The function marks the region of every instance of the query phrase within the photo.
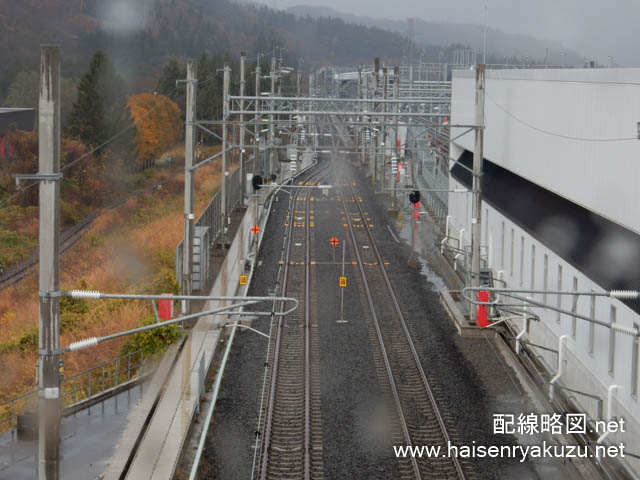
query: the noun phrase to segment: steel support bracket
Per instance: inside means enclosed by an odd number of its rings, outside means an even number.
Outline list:
[[[28,180],[43,181],[47,182],[54,181],[60,181],[63,177],[62,171],[58,173],[48,174],[35,173],[37,174],[16,174],[15,179],[16,185],[19,186],[21,181]]]
[[[64,292],[60,291],[46,291],[48,292],[39,291],[37,295],[41,298],[57,298],[65,296]]]
[[[52,350],[43,349],[39,349],[38,352],[39,355],[46,356],[60,355],[64,352],[60,349]]]

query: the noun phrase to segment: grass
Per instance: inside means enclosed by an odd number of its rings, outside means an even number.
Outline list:
[[[177,291],[178,287],[174,274],[175,249],[182,237],[183,225],[183,175],[180,165],[157,167],[151,182],[169,181],[161,190],[131,198],[119,208],[105,211],[94,221],[88,232],[61,260],[61,286],[63,290],[80,289],[93,289],[111,292],[146,293],[160,293]],[[33,388],[38,333],[37,272],[32,272],[20,282],[0,291],[0,363],[3,373],[0,377],[0,401],[10,398]],[[101,336],[136,327],[153,313],[149,302],[125,301],[118,300],[76,301],[64,299],[61,303],[61,345],[92,336]],[[66,376],[108,360],[131,348],[130,339],[107,342],[95,348],[64,355]],[[205,208],[220,182],[220,164],[210,164],[196,171],[196,217]],[[27,221],[23,227],[25,232],[34,227]],[[6,217],[15,223],[19,220],[6,213]],[[166,332],[165,339],[171,338],[172,332]]]
[[[0,265],[7,271],[16,266],[36,252],[38,243],[38,206],[25,207],[18,205],[11,205],[0,209]],[[114,200],[124,197],[137,190],[147,187],[151,184],[167,180],[170,171],[178,169],[184,156],[182,147],[175,147],[169,152],[174,160],[170,165],[166,161],[144,170],[120,174],[113,184],[114,189],[109,194],[109,199],[105,200],[105,204],[109,204]],[[72,201],[63,192],[60,204],[61,214],[61,223],[64,229],[74,225],[88,216],[99,207],[83,205],[76,200]],[[65,179],[66,192],[77,194],[79,187],[69,179]]]
[[[29,207],[25,208],[15,205],[11,205],[0,210],[0,265],[7,270],[29,257],[37,246],[38,238],[38,207]]]

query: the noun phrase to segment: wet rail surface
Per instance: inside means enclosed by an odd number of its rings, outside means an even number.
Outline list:
[[[313,246],[310,226],[314,220],[312,201],[313,189],[294,189],[290,197],[286,221],[286,235],[283,245],[282,266],[282,295],[293,296],[300,299],[302,308],[285,318],[279,317],[272,329],[273,347],[268,357],[269,369],[264,397],[260,442],[255,445],[260,449],[254,477],[262,479],[322,479],[322,426],[320,405],[318,331],[317,321],[312,318],[310,260]],[[326,166],[312,173],[299,183],[306,187],[320,184],[330,172]],[[295,265],[303,265],[303,268],[289,268]]]
[[[370,227],[370,220],[360,205],[362,201],[348,173],[341,171],[334,176],[341,180],[338,185],[349,235],[356,258],[373,324],[375,328],[372,341],[379,348],[375,360],[380,383],[387,385],[390,404],[397,414],[392,429],[394,444],[419,447],[438,445],[445,451],[451,439],[451,434],[438,405],[432,388],[425,374],[402,311]],[[400,472],[403,478],[471,479],[476,478],[469,465],[463,466],[457,458],[440,456],[436,458],[416,457],[398,458]],[[363,268],[364,264],[377,266],[377,268]]]
[[[273,244],[271,258],[275,266],[266,283],[274,294],[294,296],[300,300],[300,309],[285,318],[273,318],[263,326],[270,337],[256,402],[255,444],[251,446],[250,478],[307,479],[338,478],[335,462],[338,458],[343,472],[367,471],[371,478],[420,478],[469,479],[480,478],[474,464],[468,460],[445,457],[448,443],[461,444],[461,434],[456,429],[457,417],[448,411],[446,398],[439,383],[430,384],[414,345],[411,320],[395,292],[382,257],[390,252],[379,250],[372,223],[381,216],[377,213],[367,214],[350,166],[326,160],[299,178],[295,184],[305,186],[332,184],[329,195],[315,188],[292,189],[279,194],[283,234]],[[332,402],[332,398],[354,390],[327,375],[343,375],[335,366],[337,361],[343,369],[364,362],[370,364],[366,389],[376,396],[354,402],[347,401],[340,426],[332,422],[335,408],[343,408],[341,403]],[[341,263],[336,261],[334,248],[332,263],[325,242],[342,228],[347,253],[348,274],[355,275],[350,283],[347,321],[336,320],[340,298],[333,295],[341,290],[326,286],[337,282]],[[358,351],[348,352],[349,342],[342,344],[339,360],[329,359],[325,350],[328,332],[334,335],[348,328],[358,336]],[[438,458],[393,456],[392,446],[437,446],[443,449]],[[375,451],[373,455],[347,443],[356,439]],[[353,451],[360,455],[353,463],[343,451]],[[373,422],[379,437],[368,436]],[[363,467],[357,463],[365,458],[373,462]],[[360,382],[350,373],[344,375],[354,382]],[[387,441],[386,451],[378,448]],[[274,311],[283,307],[274,302]],[[234,407],[232,416],[241,415]],[[329,356],[338,353],[333,347]],[[385,457],[384,464],[376,461]]]

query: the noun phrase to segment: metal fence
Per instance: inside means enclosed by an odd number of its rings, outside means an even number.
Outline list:
[[[93,398],[115,387],[138,377],[143,366],[145,358],[142,349],[134,352],[124,355],[73,375],[62,379],[60,385],[60,398],[62,408],[70,407],[79,403]],[[11,431],[13,436],[16,430],[18,416],[27,413],[37,412],[38,388],[8,400],[0,403],[0,433]]]
[[[428,139],[423,128],[410,128],[407,136],[412,139],[408,148],[413,162],[415,186],[420,190],[434,220],[439,227],[443,228],[448,211],[448,199],[449,181],[447,157],[447,152],[439,152],[439,144],[448,141],[445,133],[430,130]]]
[[[193,227],[210,227],[209,236],[210,245],[215,245],[223,231],[222,216],[222,199],[221,192],[219,189],[214,195],[205,209],[195,222]],[[226,212],[227,216],[237,206],[240,201],[245,182],[240,176],[240,169],[236,169],[227,179],[226,198]],[[175,265],[175,271],[176,279],[179,283],[182,279],[183,263],[183,247],[184,237],[176,248]],[[244,162],[244,173],[254,172],[255,164],[255,160],[253,157]]]

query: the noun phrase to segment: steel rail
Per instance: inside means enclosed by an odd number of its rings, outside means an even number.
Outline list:
[[[305,280],[305,389],[304,465],[304,479],[309,480],[311,476],[311,430],[310,410],[311,406],[310,397],[310,372],[309,301],[309,245],[309,200],[312,192],[296,190],[295,194],[290,196],[290,217],[284,262],[282,293],[286,292],[289,278],[289,262],[291,250],[295,209],[301,195],[305,193],[306,213],[307,256]],[[283,334],[283,317],[280,317],[276,329],[276,335],[274,352],[267,405],[267,410],[259,464],[259,476],[261,480],[266,480],[268,472],[269,451],[271,447],[271,441],[275,403],[277,392],[277,383]],[[322,179],[329,169],[326,168],[311,175],[309,179],[303,181],[306,183],[316,178]],[[280,308],[284,308],[283,303]]]
[[[357,195],[352,182],[348,176],[347,179],[358,211],[371,242],[371,246],[378,261],[378,265],[383,277],[399,319],[413,358],[418,369],[426,392],[430,400],[444,439],[448,445],[451,441],[450,437],[443,419],[436,402],[434,395],[423,368],[420,359],[409,331],[406,322],[385,267],[374,237],[372,233],[361,206],[357,200]],[[463,470],[458,458],[454,456],[451,458],[460,479],[463,480],[466,478]],[[361,272],[364,277],[364,269],[360,266]],[[346,211],[346,204],[343,197],[343,202]],[[351,230],[351,223],[348,214],[349,224]],[[352,231],[352,238],[355,239]]]
[[[258,462],[262,460],[262,442],[261,431],[264,425],[263,418],[265,408],[265,393],[269,378],[269,361],[271,357],[272,339],[275,338],[274,325],[276,302],[274,299],[272,306],[273,313],[269,328],[269,342],[268,342],[262,386],[260,397],[260,402],[258,420],[256,430],[256,440],[251,471],[251,480],[253,480],[260,466],[256,467],[256,458]],[[285,246],[287,242],[286,232],[283,240],[281,258],[281,262],[276,275],[276,287],[275,296],[279,283],[278,279],[286,266],[284,260],[285,250]],[[315,159],[312,164],[299,172],[288,180],[287,182],[299,179],[308,174],[312,168],[316,167],[318,163]],[[272,192],[269,197],[268,216],[270,213],[275,199],[277,202],[277,193]],[[260,234],[258,246],[260,245],[264,236],[264,229]],[[291,211],[291,204],[293,197],[289,195],[289,211]]]
[[[269,454],[269,450],[271,446],[271,434],[273,425],[273,421],[279,364],[280,352],[283,334],[282,329],[283,324],[282,317],[279,318],[276,330],[275,348],[274,352],[267,405],[267,412],[265,422],[264,434],[262,438],[261,459],[259,466],[260,472],[260,479],[265,480],[267,477],[267,473]],[[289,262],[293,232],[293,217],[300,192],[298,191],[290,198],[290,217],[284,262],[283,281],[282,292],[286,292],[287,288],[289,272]]]
[[[108,210],[112,210],[121,207],[130,197],[139,196],[151,192],[167,184],[169,181],[163,181],[140,190],[131,193],[122,198],[112,202],[108,205],[101,207],[65,230],[61,232],[60,256],[79,242],[90,228],[97,218]],[[16,265],[8,269],[4,274],[0,274],[0,290],[8,287],[20,281],[29,274],[34,267],[39,264],[39,256],[36,248],[32,255],[28,257]]]
[[[305,269],[305,323],[304,327],[305,331],[305,363],[304,367],[305,373],[305,417],[304,448],[305,452],[304,457],[304,480],[311,480],[311,370],[311,350],[310,327],[310,244],[310,200],[312,192],[310,191],[306,196],[305,234],[306,238]]]
[[[362,259],[360,254],[351,219],[348,213],[347,207],[341,184],[338,182],[339,188],[351,239],[352,246],[355,253],[367,300],[371,313],[383,360],[387,374],[391,391],[398,415],[400,424],[405,440],[405,445],[412,446],[412,441],[402,405],[386,348],[383,337],[368,281],[364,269]],[[421,479],[422,476],[415,456],[411,456],[411,461],[413,470],[417,479]],[[355,199],[357,204],[357,197]]]

